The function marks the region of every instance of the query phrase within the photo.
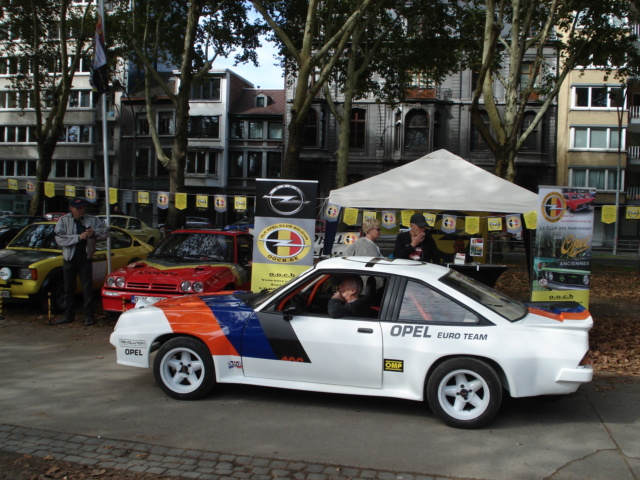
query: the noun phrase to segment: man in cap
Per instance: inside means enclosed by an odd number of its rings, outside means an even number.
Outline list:
[[[393,257],[403,259],[409,259],[439,264],[441,263],[441,255],[432,237],[426,230],[428,225],[422,213],[414,213],[410,219],[410,230],[407,232],[403,232],[397,235],[395,245]]]
[[[96,217],[85,213],[87,202],[84,198],[77,197],[69,202],[70,212],[60,218],[55,228],[55,240],[62,249],[63,259],[63,270],[65,293],[65,314],[63,319],[57,321],[56,324],[72,323],[75,319],[76,307],[75,301],[77,276],[80,276],[83,291],[85,320],[84,325],[89,326],[95,323],[93,303],[92,258],[98,240],[105,240],[108,236],[108,229],[104,222]]]

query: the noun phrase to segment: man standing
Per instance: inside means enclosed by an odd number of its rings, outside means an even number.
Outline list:
[[[55,238],[63,253],[63,269],[65,296],[65,315],[63,319],[57,321],[56,324],[72,323],[75,319],[76,306],[75,301],[77,276],[80,276],[83,292],[83,305],[85,316],[84,325],[89,326],[95,323],[93,303],[92,268],[92,257],[95,250],[97,241],[106,239],[108,235],[108,228],[101,220],[91,215],[85,214],[87,202],[84,198],[77,197],[69,202],[70,212],[60,218],[55,228]]]
[[[403,232],[397,235],[394,250],[394,258],[409,259],[439,264],[441,263],[441,255],[431,235],[425,231],[428,225],[422,213],[414,213],[410,219],[410,230],[407,232]]]

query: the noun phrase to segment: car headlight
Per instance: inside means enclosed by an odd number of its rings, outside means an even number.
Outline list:
[[[123,277],[117,277],[115,283],[116,287],[120,288],[124,288],[125,286],[125,278]]]
[[[545,276],[547,280],[553,280],[553,276],[552,272],[545,272]]]
[[[37,280],[37,270],[33,269],[25,268],[20,268],[18,272],[18,278],[25,280]]]
[[[108,287],[114,287],[115,285],[115,278],[110,276],[108,276],[105,281],[105,285]]]
[[[591,278],[587,275],[586,274],[583,278],[583,284],[585,285],[589,285],[590,279]]]
[[[190,281],[185,281],[182,281],[180,285],[181,290],[185,292],[189,292],[191,290],[192,286]]]
[[[194,292],[197,293],[202,293],[204,289],[204,286],[203,282],[199,281],[197,281],[193,283],[192,287]]]

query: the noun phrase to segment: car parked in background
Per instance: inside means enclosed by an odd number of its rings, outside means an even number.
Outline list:
[[[55,239],[55,221],[34,223],[24,228],[9,244],[6,248],[0,251],[0,282],[1,294],[4,299],[36,301],[46,308],[50,295],[52,311],[57,312],[63,311],[64,287],[62,267],[63,263],[62,252]],[[145,258],[152,248],[129,233],[116,227],[111,227],[111,267],[117,269],[130,262]],[[107,240],[98,242],[96,251],[93,256],[93,284],[95,289],[99,290],[107,273]],[[78,281],[78,293],[82,290]]]
[[[588,210],[593,204],[595,200],[593,195],[576,192],[567,192],[563,194],[567,208],[570,212],[579,212],[584,210]]]
[[[46,212],[44,216],[46,221],[51,221],[55,220],[56,221],[61,217],[65,215],[67,213],[61,212]]]
[[[201,398],[222,382],[331,393],[392,397],[427,402],[432,412],[449,426],[475,429],[488,423],[499,411],[503,396],[524,397],[571,394],[594,376],[588,357],[589,345],[588,333],[594,322],[589,312],[577,302],[536,302],[524,304],[446,267],[408,260],[364,257],[333,258],[324,260],[276,290],[257,293],[238,292],[171,299],[122,313],[110,337],[119,364],[152,369],[160,389],[173,398],[188,400]],[[329,314],[328,302],[345,277],[361,280],[364,288],[356,310],[337,319]]]
[[[185,228],[190,229],[200,229],[213,228],[213,226],[207,218],[203,217],[199,217],[187,216],[185,219]]]
[[[156,245],[162,237],[160,229],[148,226],[145,222],[136,217],[121,215],[110,215],[110,219],[111,225],[121,228],[128,231],[135,236],[144,242],[152,246]],[[96,215],[101,219],[106,222],[106,215]]]
[[[0,216],[0,248],[5,248],[10,241],[26,226],[32,223],[46,220],[43,216],[17,215],[7,215],[3,216]]]
[[[249,217],[237,221],[224,227],[224,230],[229,231],[247,231],[254,228],[254,224],[255,222],[254,218]]]
[[[250,285],[250,272],[253,243],[252,235],[241,232],[227,232],[212,230],[185,229],[172,232],[143,260],[114,271],[106,277],[102,291],[103,309],[120,312],[141,305],[147,305],[163,299],[192,294],[247,289]]]

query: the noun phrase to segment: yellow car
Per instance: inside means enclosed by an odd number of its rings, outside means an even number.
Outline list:
[[[112,226],[115,226],[127,231],[149,245],[154,246],[160,241],[162,236],[160,230],[149,226],[137,217],[122,215],[110,215],[110,222]],[[106,223],[106,215],[97,215],[97,217],[101,219]]]
[[[55,241],[55,222],[38,222],[25,227],[8,245],[5,249],[0,250],[0,291],[3,299],[39,301],[46,309],[50,297],[52,310],[56,313],[63,310],[64,288],[62,267],[63,263],[62,251]],[[111,226],[111,269],[116,270],[132,262],[146,258],[152,247],[125,230]],[[107,274],[107,240],[97,243],[97,249],[93,256],[93,284],[95,291],[100,289]],[[78,280],[77,293],[81,293],[81,286]]]

